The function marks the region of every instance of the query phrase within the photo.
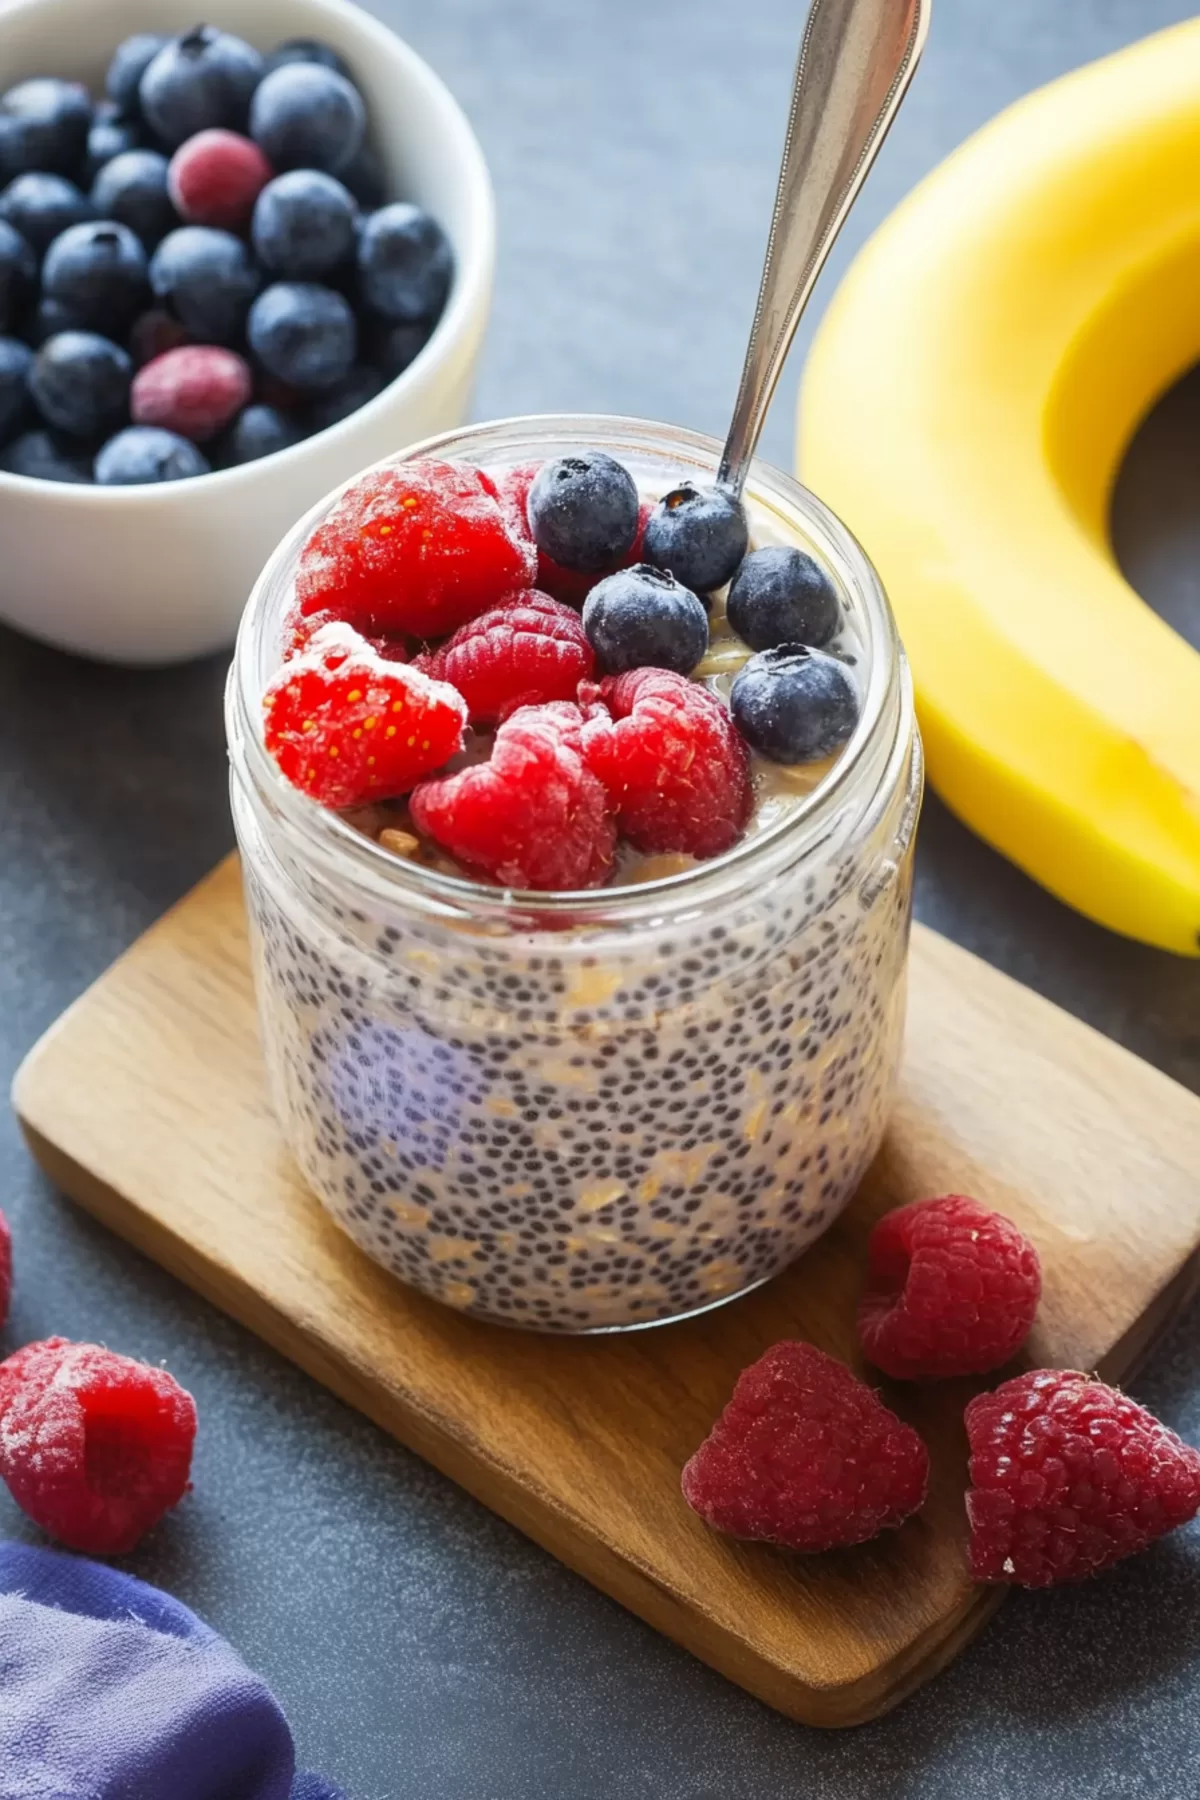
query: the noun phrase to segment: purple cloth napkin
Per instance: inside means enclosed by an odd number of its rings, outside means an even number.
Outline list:
[[[282,1712],[268,1688],[215,1632],[172,1597],[102,1564],[14,1542],[0,1542],[0,1795],[5,1800],[341,1800],[340,1791],[316,1776],[296,1774],[293,1742]]]

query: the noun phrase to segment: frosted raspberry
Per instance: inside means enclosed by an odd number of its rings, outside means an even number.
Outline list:
[[[518,539],[494,494],[471,466],[421,459],[367,475],[352,485],[312,536],[301,555],[296,588],[303,613],[327,609],[364,631],[432,638],[447,634],[516,589],[532,585],[537,556],[530,542]]]
[[[489,761],[422,784],[411,794],[410,811],[415,824],[458,860],[509,888],[545,891],[599,886],[612,868],[617,831],[604,788],[584,763],[581,742],[582,715],[572,703],[556,703],[519,709],[499,727]]]
[[[336,809],[406,793],[418,780],[445,764],[460,748],[467,715],[465,703],[454,689],[398,662],[386,661],[347,625],[325,625],[301,653],[286,662],[264,695],[265,743],[285,777],[311,798]]]
[[[294,605],[285,615],[282,634],[282,655],[284,662],[302,653],[320,630],[329,625],[342,625],[342,621],[329,611],[304,614]],[[362,638],[383,660],[404,663],[412,662],[407,645],[400,639],[381,636],[369,637]]]
[[[926,1379],[984,1373],[1002,1365],[1020,1349],[1032,1326],[1041,1294],[1041,1270],[1036,1250],[1011,1221],[968,1197],[954,1195],[907,1205],[885,1215],[873,1229],[868,1246],[869,1275],[858,1314],[859,1335],[867,1358],[894,1379]]]
[[[196,1425],[195,1401],[168,1373],[96,1346],[54,1339],[27,1347],[0,1367],[0,1472],[17,1504],[42,1528],[69,1548],[96,1555],[126,1554],[187,1492]]]
[[[972,1575],[980,1581],[1042,1587],[1082,1580],[1106,1569],[1194,1517],[1200,1509],[1200,1454],[1125,1395],[1079,1372],[1038,1370],[1024,1374],[973,1400],[964,1413],[970,1448],[970,1488],[966,1497]]]
[[[565,568],[543,553],[538,552],[537,586],[561,602],[577,608],[581,607],[591,589],[609,570],[589,574]],[[533,543],[527,513],[529,491],[542,465],[536,462],[503,471],[494,479],[493,487],[519,535]],[[640,506],[636,535],[629,553],[616,567],[630,567],[642,560],[642,549],[646,527],[656,503],[647,499]]]
[[[648,667],[605,680],[599,690],[600,705],[589,703],[583,741],[588,765],[605,784],[623,832],[635,848],[647,853],[683,853],[702,858],[718,855],[738,841],[749,818],[753,803],[748,751],[722,702],[699,684],[671,671]]]
[[[512,595],[461,627],[439,650],[419,659],[417,665],[436,678],[449,681],[465,699],[473,722],[492,725],[522,706],[574,698],[581,680],[592,677],[595,659],[577,612],[532,588]]]
[[[222,228],[236,232],[248,225],[259,193],[273,179],[274,169],[261,149],[250,139],[226,129],[214,128],[197,133],[174,152],[168,171],[168,190],[177,212],[190,224]]]
[[[682,1471],[682,1490],[687,1503],[712,1527],[741,1538],[762,1539],[809,1553],[858,1544],[899,1525],[924,1502],[928,1479],[929,1455],[919,1435],[884,1406],[878,1395],[841,1363],[807,1342],[779,1342],[739,1376],[731,1399],[709,1436]]]
[[[133,378],[129,407],[135,424],[161,427],[200,443],[217,435],[249,401],[254,383],[248,364],[233,351],[212,345],[185,345],[166,352],[144,365]]]

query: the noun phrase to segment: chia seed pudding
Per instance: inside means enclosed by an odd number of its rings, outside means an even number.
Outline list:
[[[921,762],[907,673],[885,598],[863,553],[829,512],[787,477],[756,463],[745,493],[753,543],[794,543],[816,555],[838,585],[845,624],[840,653],[854,660],[863,706],[853,737],[829,767],[814,771],[755,763],[756,810],[743,841],[713,861],[626,856],[611,887],[578,893],[516,894],[472,880],[443,859],[403,860],[378,844],[379,821],[328,813],[283,782],[262,745],[261,694],[277,668],[299,550],[328,503],[286,539],[263,576],[244,619],[228,696],[233,806],[243,861],[262,1034],[272,1100],[288,1143],[312,1191],[365,1252],[405,1281],[447,1305],[508,1325],[577,1334],[678,1320],[736,1297],[779,1273],[831,1224],[853,1193],[883,1137],[902,1043],[913,834],[921,795]],[[646,494],[662,494],[683,476],[711,482],[720,447],[695,435],[621,419],[522,419],[454,434],[408,453],[469,461],[491,471],[591,445],[620,458]],[[723,693],[739,658],[717,603],[703,677]]]

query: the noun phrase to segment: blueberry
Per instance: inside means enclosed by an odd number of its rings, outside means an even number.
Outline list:
[[[733,581],[727,600],[727,617],[732,630],[757,652],[783,644],[826,645],[841,627],[841,609],[838,593],[828,572],[811,556],[795,547],[767,546],[747,554]]]
[[[0,221],[0,331],[9,331],[20,318],[34,291],[37,272],[37,260],[33,250],[22,235],[8,221]]]
[[[683,584],[699,594],[709,594],[727,584],[747,551],[748,531],[744,510],[738,498],[717,487],[701,488],[685,480],[660,500],[648,520],[644,540],[644,560],[675,575]]]
[[[371,144],[365,138],[357,154],[348,165],[339,172],[339,177],[363,210],[372,211],[382,208],[388,197],[388,182],[381,160]]]
[[[203,341],[226,345],[239,343],[243,335],[250,306],[262,281],[245,245],[230,233],[209,227],[185,226],[170,233],[157,248],[150,265],[150,282],[156,298],[166,301],[192,336]]]
[[[95,210],[90,200],[74,183],[59,175],[39,172],[28,172],[16,177],[0,194],[0,217],[14,227],[40,258],[55,237],[71,226],[95,218]]]
[[[96,211],[104,218],[118,221],[133,231],[147,249],[153,249],[179,222],[168,192],[168,161],[161,153],[146,149],[131,149],[115,157],[102,168],[92,187],[91,198]]]
[[[8,472],[36,479],[89,485],[92,480],[91,461],[77,446],[66,443],[52,432],[40,429],[25,432],[0,454],[0,468]]]
[[[296,63],[315,64],[334,71],[349,80],[353,79],[351,70],[339,53],[330,46],[316,39],[299,37],[287,40],[276,47],[266,58],[266,71],[269,75],[276,69]]]
[[[83,160],[92,117],[92,103],[82,84],[51,78],[38,78],[22,82],[0,97],[0,172],[6,180],[28,170],[76,176]]]
[[[169,41],[149,63],[137,88],[142,115],[164,145],[172,150],[202,130],[218,127],[244,131],[252,97],[262,78],[265,64],[260,53],[241,39],[210,26],[199,26]]]
[[[98,108],[88,135],[83,177],[85,184],[90,187],[101,170],[117,156],[140,147],[143,142],[142,130],[137,122],[109,115],[115,109],[112,102],[103,102]]]
[[[847,668],[838,658],[802,645],[784,644],[755,654],[742,669],[731,686],[730,705],[734,723],[752,749],[780,764],[808,763],[829,757],[850,739],[859,718],[859,697],[854,681]]]
[[[453,257],[449,243],[439,224],[420,208],[406,202],[396,202],[375,212],[364,221],[359,235],[358,260],[362,298],[373,311],[391,321],[409,323],[438,316],[445,304],[453,271]]]
[[[86,439],[105,436],[123,423],[134,366],[127,353],[109,340],[91,331],[66,331],[48,340],[38,353],[30,377],[30,393],[44,422],[71,436]]]
[[[345,378],[353,365],[358,347],[355,316],[344,297],[328,288],[309,283],[278,283],[266,289],[251,307],[247,329],[248,340],[257,359],[270,374],[302,390],[333,388]]]
[[[29,343],[39,348],[49,338],[63,331],[86,329],[86,321],[81,318],[74,309],[55,299],[42,295],[36,303],[31,315],[26,319],[23,334]]]
[[[135,119],[140,116],[139,84],[148,66],[169,41],[164,35],[139,32],[124,40],[118,47],[109,64],[105,84],[106,95],[117,109],[120,116]]]
[[[357,210],[350,192],[329,174],[311,170],[293,170],[271,181],[257,197],[251,232],[254,249],[263,266],[288,279],[315,279],[331,273],[350,256],[355,243]]]
[[[34,359],[32,350],[20,340],[9,337],[0,337],[0,444],[8,444],[28,422],[30,411],[28,380]]]
[[[100,485],[136,485],[184,479],[211,473],[211,465],[201,451],[190,441],[170,431],[150,426],[132,426],[121,431],[107,441],[95,457],[94,480]]]
[[[357,363],[336,386],[325,391],[312,404],[308,415],[312,431],[324,430],[356,412],[381,392],[385,384],[385,378],[377,368]]]
[[[145,299],[147,276],[146,254],[138,238],[124,225],[115,221],[98,221],[72,226],[51,243],[43,264],[42,281],[45,297],[61,302],[90,328],[122,336]]]
[[[255,402],[244,409],[233,423],[221,444],[218,459],[222,467],[237,466],[273,454],[301,441],[304,433],[298,421],[272,406]]]
[[[583,629],[605,673],[613,674],[651,665],[689,675],[704,655],[709,641],[707,613],[698,597],[669,574],[643,563],[607,576],[592,588],[583,607]]]
[[[313,168],[336,174],[351,163],[361,147],[365,132],[365,109],[357,89],[340,73],[310,62],[292,62],[274,70],[257,88],[250,109],[250,134],[277,169]]]
[[[610,570],[626,556],[634,543],[639,519],[639,492],[627,470],[608,454],[598,451],[581,451],[542,465],[527,499],[529,524],[538,548],[563,567],[584,572]]]
[[[408,368],[429,340],[434,328],[432,321],[423,321],[413,324],[390,324],[384,320],[372,323],[367,352],[389,381],[394,380]]]

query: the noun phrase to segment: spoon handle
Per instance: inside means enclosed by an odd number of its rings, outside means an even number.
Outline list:
[[[796,69],[787,134],[758,301],[734,413],[717,480],[737,495],[741,492],[776,383],[807,300],[903,98],[923,48],[929,22],[930,0],[812,0]]]

